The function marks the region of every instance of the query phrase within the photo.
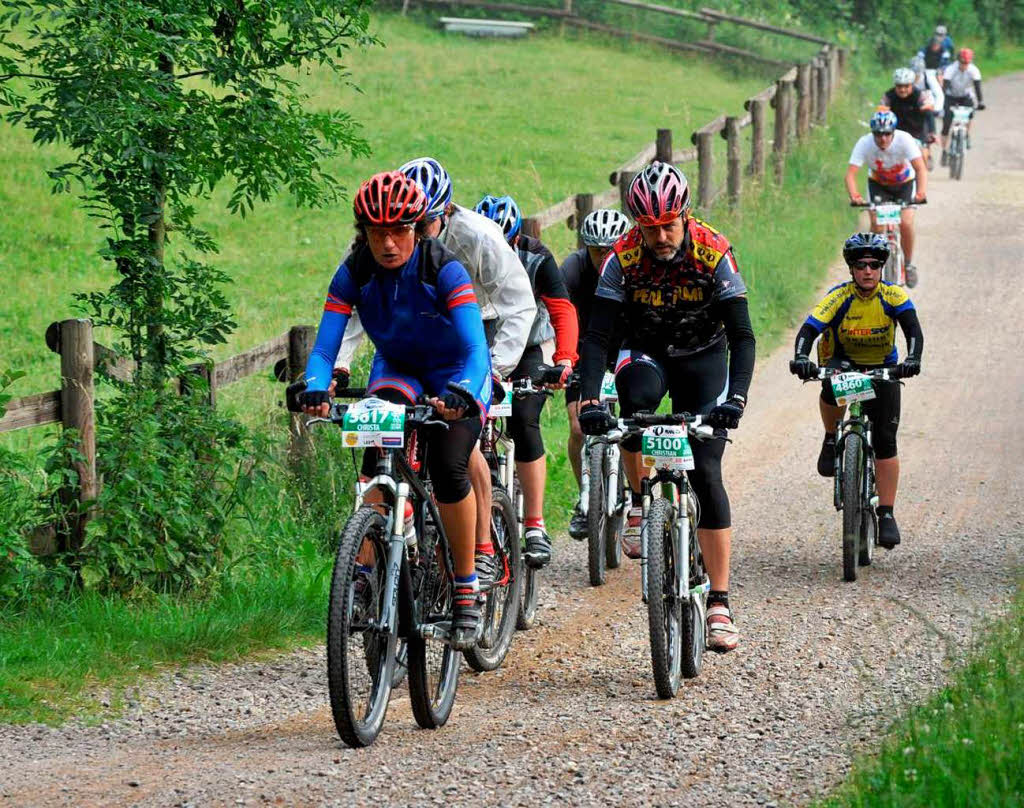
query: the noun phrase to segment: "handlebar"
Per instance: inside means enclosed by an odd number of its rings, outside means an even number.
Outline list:
[[[883,202],[879,200],[860,202],[850,201],[850,207],[874,209],[879,205],[895,205],[903,209],[911,209],[927,204],[928,200],[924,199],[919,202],[913,202],[909,203],[901,201],[887,202]]]
[[[685,426],[688,435],[696,439],[703,440],[713,439],[731,442],[729,438],[724,435],[715,434],[714,428],[704,422],[704,416],[686,413],[666,414],[639,412],[628,418],[617,418],[617,427],[602,438],[597,435],[598,439],[607,442],[619,442],[628,434],[636,434],[652,426]]]
[[[405,406],[406,420],[406,426],[441,426],[448,430],[449,426],[445,420],[436,417],[436,410],[430,405],[423,403]],[[336,402],[330,405],[329,415],[325,417],[310,417],[306,422],[307,427],[320,423],[331,423],[341,426],[344,421],[344,417],[349,405],[341,402]],[[345,391],[346,397],[349,391]]]
[[[813,379],[804,380],[806,381],[825,380],[835,376],[850,372],[854,372],[878,380],[888,382],[899,382],[900,380],[894,373],[896,368],[893,366],[860,371],[853,368],[837,368],[819,367],[817,376]]]

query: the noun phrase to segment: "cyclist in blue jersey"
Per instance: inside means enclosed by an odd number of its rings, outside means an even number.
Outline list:
[[[467,271],[437,240],[423,237],[427,198],[418,184],[398,171],[376,174],[361,185],[354,201],[357,237],[351,254],[339,266],[331,283],[315,344],[306,369],[307,390],[299,398],[307,414],[327,415],[333,368],[350,316],[358,309],[363,327],[376,347],[368,385],[369,394],[394,402],[412,404],[423,394],[449,424],[449,430],[431,432],[426,456],[439,510],[455,556],[455,592],[452,645],[461,649],[471,647],[480,618],[481,600],[474,562],[476,507],[468,472],[470,455],[476,445],[491,394],[490,358],[476,297]],[[377,457],[372,449],[364,454],[362,474],[372,475]]]

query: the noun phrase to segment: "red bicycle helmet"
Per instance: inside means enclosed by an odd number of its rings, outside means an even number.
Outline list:
[[[658,161],[654,161],[634,177],[627,194],[626,203],[635,221],[644,226],[665,225],[677,218],[689,207],[690,193],[686,178],[675,166]]]
[[[428,201],[423,191],[417,183],[397,170],[375,174],[361,184],[356,194],[353,206],[354,214],[357,222],[363,225],[375,225],[382,226],[412,224],[422,219],[427,211]]]
[[[963,48],[959,51],[958,58],[963,61],[969,65],[973,60],[974,56],[974,51],[969,48]]]

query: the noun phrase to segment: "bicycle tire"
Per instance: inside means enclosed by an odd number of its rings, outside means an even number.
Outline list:
[[[695,678],[701,673],[703,656],[706,645],[706,625],[701,608],[694,597],[688,597],[682,609],[681,621],[682,647],[681,673],[683,678]],[[689,544],[690,562],[689,567],[690,577],[688,588],[694,587],[704,582],[706,575],[701,551],[696,531],[696,519],[691,519]],[[691,513],[697,514],[695,503]],[[692,489],[688,492],[691,499],[693,495]],[[701,596],[706,601],[706,594]]]
[[[621,534],[627,506],[628,494],[624,467],[620,453],[618,460],[618,480],[617,507],[614,513],[606,518],[605,531],[605,561],[607,569],[617,569],[621,564],[622,557]]]
[[[539,585],[539,570],[529,567],[523,561],[521,565],[522,595],[516,625],[518,630],[530,630],[535,623],[538,605]],[[514,502],[519,503],[521,496],[518,480],[516,480]],[[521,525],[517,522],[517,531],[521,531]]]
[[[444,725],[450,716],[457,690],[461,654],[445,641],[424,638],[417,630],[418,626],[412,626],[407,639],[408,659],[408,680],[411,706],[417,724],[424,729],[435,729]],[[446,544],[438,537],[430,543],[421,541],[418,565],[418,581],[412,592],[415,603],[415,611],[420,621],[433,621],[446,622],[451,626],[454,594],[453,564]]]
[[[883,281],[892,284],[898,284],[900,281],[900,276],[899,257],[896,249],[891,249],[883,269],[882,276]]]
[[[378,643],[375,654],[373,645],[367,645],[368,631],[364,628],[354,631],[355,587],[356,560],[366,544],[374,554],[374,570],[387,570],[387,555],[386,518],[371,506],[362,506],[349,519],[342,531],[331,581],[327,630],[327,665],[329,697],[335,726],[343,742],[353,748],[366,747],[373,743],[382,728],[390,696],[397,638],[394,633],[370,638],[370,642]],[[365,663],[370,692],[364,708],[359,706],[361,700],[356,692],[358,683],[360,662]],[[373,605],[376,616],[381,611],[379,597]],[[376,593],[381,596],[384,590],[381,584]]]
[[[857,576],[857,560],[860,541],[862,513],[861,493],[862,489],[861,471],[863,455],[861,436],[855,433],[849,433],[844,440],[842,494],[843,492],[843,531],[842,540],[843,574],[844,580],[848,582],[856,581]]]
[[[858,558],[859,566],[870,566],[873,560],[874,548],[877,538],[877,517],[872,508],[869,506],[863,510]],[[866,456],[864,465],[866,480],[863,489],[868,492],[869,499],[875,492],[875,483],[873,469],[873,464]]]
[[[590,480],[588,512],[588,573],[591,586],[600,586],[604,584],[606,572],[606,534],[607,520],[606,507],[607,503],[605,465],[606,452],[604,444],[596,444],[591,447],[588,457]]]
[[[485,626],[496,621],[496,627],[489,647],[476,646],[463,652],[467,662],[473,670],[479,672],[495,670],[502,664],[509,650],[515,630],[522,595],[520,570],[523,568],[517,522],[514,508],[506,492],[501,489],[494,489],[492,497],[492,523],[501,530],[492,530],[496,551],[507,572],[502,574],[502,579],[508,578],[504,584],[492,587],[488,594],[484,615]]]
[[[659,697],[665,699],[674,697],[680,685],[682,676],[681,663],[682,640],[681,625],[682,605],[672,592],[676,568],[672,553],[672,527],[671,504],[666,499],[656,499],[651,506],[647,521],[648,539],[647,543],[648,565],[648,610],[651,659],[656,691]]]

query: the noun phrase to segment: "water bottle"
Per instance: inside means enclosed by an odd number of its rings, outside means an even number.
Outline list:
[[[415,528],[414,509],[412,503],[406,499],[404,513],[404,527],[403,531],[407,548],[410,556],[415,556],[417,549],[417,538]]]

